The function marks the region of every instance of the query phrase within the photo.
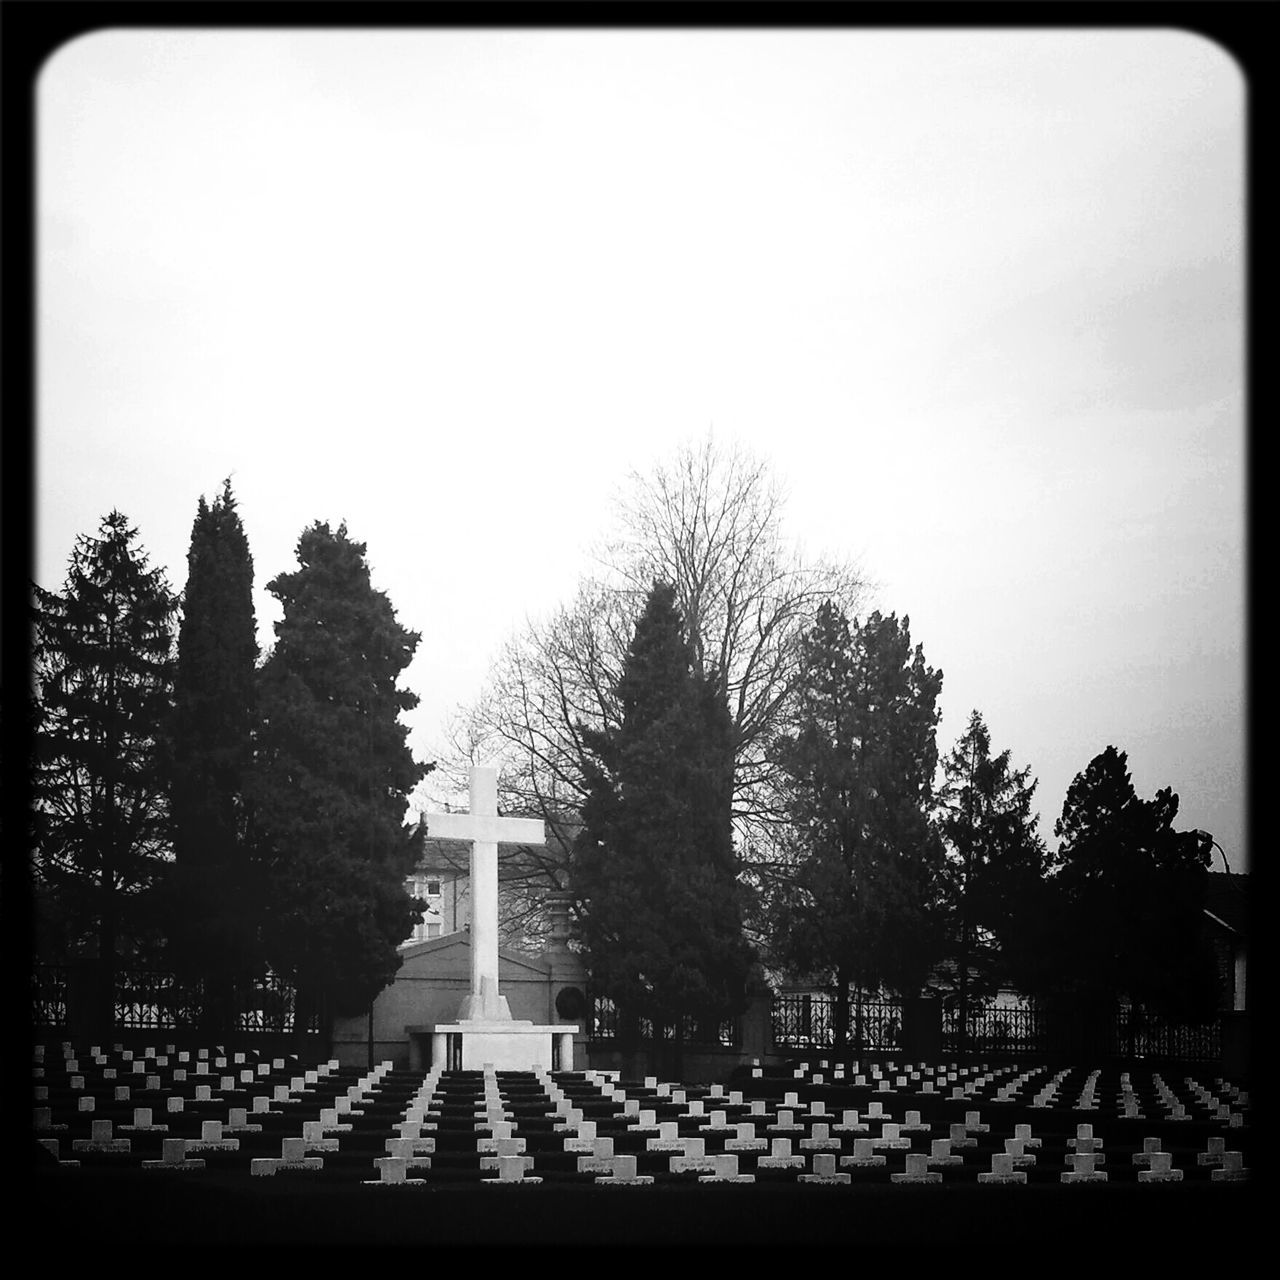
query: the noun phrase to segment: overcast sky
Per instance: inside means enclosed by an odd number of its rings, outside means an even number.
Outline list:
[[[423,700],[411,719],[415,756],[436,759],[447,714],[476,697],[503,640],[572,595],[628,476],[713,433],[764,458],[789,495],[785,529],[811,553],[853,559],[878,586],[872,605],[902,614],[944,679],[939,746],[945,754],[977,707],[1016,767],[1031,766],[1047,838],[1073,776],[1109,744],[1126,751],[1139,795],[1170,785],[1182,798],[1178,826],[1210,830],[1236,871],[1245,870],[1243,231],[1244,80],[1221,48],[1179,31],[109,31],[78,39],[52,57],[38,84],[37,582],[60,589],[75,539],[119,507],[179,590],[197,501],[231,476],[257,569],[256,606],[264,648],[280,611],[264,584],[294,566],[297,537],[314,520],[346,521],[405,625],[424,634],[406,681]]]

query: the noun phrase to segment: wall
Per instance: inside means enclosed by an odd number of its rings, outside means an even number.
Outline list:
[[[402,963],[394,981],[374,1000],[371,1027],[368,1014],[333,1021],[333,1056],[345,1065],[365,1066],[369,1060],[372,1036],[372,1062],[391,1061],[395,1069],[427,1069],[431,1026],[455,1022],[461,1002],[470,990],[470,934],[461,932],[401,947]],[[565,948],[554,947],[534,958],[507,951],[499,951],[499,989],[507,1000],[513,1018],[541,1024],[565,1023],[555,1011],[555,998],[564,987],[585,987],[585,974],[577,957]],[[581,1031],[575,1038],[575,1062],[585,1062],[586,1024],[580,1020]]]

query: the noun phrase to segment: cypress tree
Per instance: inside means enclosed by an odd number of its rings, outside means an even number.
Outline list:
[[[253,602],[253,562],[228,479],[211,507],[201,496],[192,530],[182,623],[179,632],[173,708],[169,736],[174,869],[171,898],[171,956],[178,971],[203,980],[205,996],[202,1031],[222,1039],[234,1029],[233,996],[236,984],[254,975],[257,965],[254,910],[259,897],[250,860],[246,784],[253,760],[253,735],[256,712],[255,665],[258,653]]]
[[[274,650],[260,669],[258,754],[252,789],[255,835],[265,877],[264,946],[272,968],[295,981],[300,1029],[309,1012],[358,1013],[393,977],[399,965],[397,950],[421,915],[404,886],[417,858],[417,839],[404,822],[409,793],[427,769],[414,763],[399,714],[416,706],[418,697],[397,687],[398,676],[409,665],[420,636],[401,627],[386,595],[372,587],[363,544],[351,541],[344,522],[335,532],[324,522],[304,530],[297,546],[298,570],[277,576],[267,587],[284,606]]]
[[[616,688],[623,723],[612,733],[581,729],[589,755],[589,794],[583,810],[584,828],[575,845],[571,876],[594,989],[618,1006],[625,1026],[638,1016],[674,1029],[675,1071],[679,1071],[685,1021],[714,1022],[742,1011],[752,959],[741,928],[742,905],[732,827],[733,726],[719,679],[697,673],[671,586],[658,582],[649,594]]]

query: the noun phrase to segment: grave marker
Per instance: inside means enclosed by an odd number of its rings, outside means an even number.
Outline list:
[[[653,1175],[638,1175],[636,1171],[637,1167],[637,1159],[635,1155],[616,1155],[606,1160],[607,1168],[597,1173],[594,1186],[608,1186],[621,1185],[625,1186],[652,1185],[654,1181]]]
[[[1026,1171],[1016,1170],[1013,1166],[1013,1158],[1007,1153],[992,1153],[990,1171],[978,1173],[978,1183],[982,1185],[1018,1184],[1025,1185],[1027,1181]]]
[[[323,1156],[307,1156],[305,1150],[305,1140],[299,1136],[282,1139],[282,1155],[280,1159],[268,1158],[253,1158],[250,1164],[250,1175],[255,1176],[272,1176],[279,1172],[315,1172],[323,1170]]]
[[[903,1172],[890,1174],[890,1180],[894,1183],[929,1184],[942,1183],[942,1173],[929,1169],[930,1157],[924,1153],[909,1152],[905,1158],[905,1168]]]
[[[1100,1155],[1094,1152],[1078,1152],[1067,1157],[1073,1168],[1060,1174],[1060,1181],[1064,1184],[1104,1183],[1108,1181],[1108,1173],[1095,1167]]]
[[[773,1138],[769,1155],[760,1157],[757,1161],[757,1168],[778,1169],[798,1168],[802,1170],[806,1167],[804,1157],[793,1153],[791,1149],[791,1138]]]
[[[928,1164],[932,1167],[962,1167],[964,1163],[963,1157],[951,1150],[951,1140],[945,1138],[931,1140],[931,1148],[928,1158]]]
[[[1157,1151],[1148,1153],[1150,1167],[1138,1170],[1138,1183],[1182,1182],[1184,1176],[1182,1170],[1173,1168],[1172,1163],[1172,1153]]]
[[[754,1174],[744,1174],[739,1171],[739,1156],[726,1152],[713,1154],[709,1158],[713,1167],[713,1172],[699,1176],[699,1182],[755,1183]]]
[[[186,1140],[181,1138],[167,1138],[162,1141],[162,1158],[158,1160],[144,1160],[141,1167],[146,1170],[160,1170],[168,1172],[186,1172],[203,1170],[206,1162],[202,1159],[186,1159]]]
[[[1249,1177],[1249,1170],[1243,1166],[1243,1153],[1238,1151],[1223,1151],[1222,1156],[1222,1166],[1211,1170],[1211,1180],[1215,1182],[1230,1181],[1246,1181]]]
[[[837,1157],[832,1153],[820,1152],[814,1155],[812,1172],[800,1174],[797,1179],[799,1183],[826,1185],[848,1185],[851,1180],[851,1175],[837,1170],[836,1163]]]

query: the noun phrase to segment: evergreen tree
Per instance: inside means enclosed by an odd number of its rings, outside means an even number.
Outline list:
[[[1189,1020],[1210,1015],[1214,1002],[1213,969],[1201,926],[1213,840],[1206,832],[1173,830],[1179,798],[1166,787],[1149,802],[1138,798],[1128,771],[1126,754],[1109,745],[1071,784],[1055,832],[1061,843],[1050,870],[1057,925],[1045,934],[1046,992],[1084,1012],[1108,1014],[1122,996],[1158,1014]]]
[[[255,837],[265,879],[264,948],[274,970],[293,979],[298,993],[300,1025],[310,1012],[357,1013],[392,979],[399,965],[397,950],[421,915],[404,885],[417,860],[419,840],[404,823],[408,793],[427,770],[413,761],[399,715],[417,705],[417,696],[397,688],[397,679],[410,662],[420,636],[401,627],[385,594],[372,588],[363,544],[351,541],[344,522],[334,533],[325,522],[304,531],[297,546],[298,570],[277,576],[267,587],[283,606],[283,619],[275,624],[277,644],[260,670],[258,757],[251,790]]]
[[[935,735],[942,675],[925,664],[922,648],[910,649],[909,620],[873,613],[863,624],[851,626],[838,607],[828,602],[803,640],[799,704],[793,731],[779,739],[776,750],[783,772],[782,803],[790,821],[796,853],[795,875],[777,905],[776,953],[785,966],[827,979],[836,991],[835,1034],[837,1046],[848,1039],[850,985],[858,996],[885,986],[907,995],[920,991],[942,944],[936,907],[941,850],[928,818],[937,758]]]
[[[97,537],[78,537],[62,595],[35,587],[34,652],[35,663],[36,747],[34,788],[35,864],[42,891],[55,900],[72,936],[88,939],[98,958],[95,1031],[110,1033],[117,961],[142,939],[143,902],[162,872],[168,852],[168,806],[157,735],[169,711],[173,673],[172,646],[176,600],[160,569],[151,569],[124,514],[113,510],[101,523]]]
[[[943,763],[944,783],[939,794],[940,830],[947,852],[943,883],[960,1027],[966,1035],[971,1000],[994,993],[1003,981],[1012,981],[1028,943],[1022,930],[1028,906],[1045,871],[1047,853],[1036,831],[1037,817],[1031,808],[1036,782],[1029,781],[1030,769],[1012,771],[1009,751],[991,757],[990,733],[976,709],[963,736]]]
[[[653,1025],[674,1027],[677,1071],[686,1018],[709,1024],[742,1011],[753,957],[742,935],[742,908],[732,830],[733,726],[719,679],[697,673],[672,587],[656,583],[637,625],[616,690],[623,721],[615,733],[581,729],[589,760],[589,789],[570,871],[595,991],[613,1000],[625,1018],[646,1017]]]
[[[204,1031],[222,1040],[234,1027],[233,993],[236,983],[254,975],[257,967],[254,909],[259,899],[250,864],[245,789],[253,761],[253,736],[256,713],[256,627],[252,597],[253,562],[228,479],[211,507],[201,497],[192,531],[176,665],[173,714],[169,725],[170,793],[175,862],[170,898],[171,956],[177,969],[205,983]]]

